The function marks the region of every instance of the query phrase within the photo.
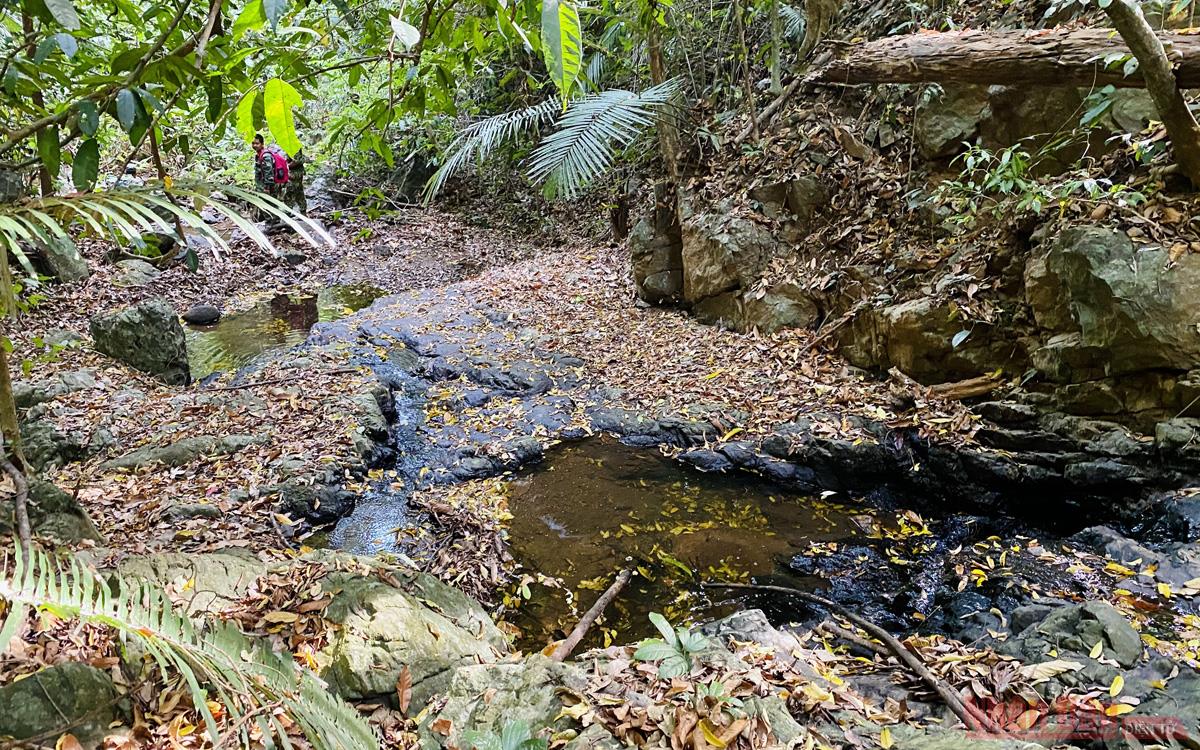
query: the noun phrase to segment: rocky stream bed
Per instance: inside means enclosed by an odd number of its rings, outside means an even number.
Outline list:
[[[182,391],[137,379],[67,335],[66,357],[82,366],[18,387],[31,456],[49,479],[32,485],[37,533],[75,543],[98,568],[155,580],[196,615],[228,617],[313,666],[337,695],[360,703],[389,741],[398,746],[462,747],[466,730],[499,732],[512,719],[525,719],[566,747],[668,746],[1025,747],[1029,740],[1142,748],[1155,738],[1187,747],[1200,726],[1199,629],[1193,602],[1200,587],[1200,504],[1184,486],[1196,472],[1191,420],[1166,421],[1150,440],[1111,422],[1039,411],[1016,401],[982,402],[972,410],[972,441],[870,409],[816,408],[767,421],[721,380],[722,362],[698,361],[698,397],[650,402],[600,373],[596,351],[572,351],[549,322],[463,283],[384,296],[356,313],[349,302],[326,314],[282,302],[225,319],[226,337],[209,336],[205,362],[229,361],[238,369]],[[78,645],[63,649],[59,632],[34,628],[23,636],[23,653],[50,654],[37,682],[7,678],[0,686],[0,735],[41,736],[70,712],[85,743],[131,721],[129,701],[112,700],[131,686],[116,660]],[[712,590],[705,583],[775,584],[821,594],[897,634],[946,682],[963,691],[1011,736],[961,733],[939,699],[863,635],[847,640],[828,628],[840,613],[778,592]],[[135,359],[167,366],[192,344],[167,305],[151,301],[91,335],[96,346],[132,324]],[[698,628],[707,640],[683,678],[662,679],[625,644],[652,634],[650,611]],[[590,635],[581,656],[561,664],[538,652],[565,632],[622,566],[634,569],[634,581]],[[184,343],[148,359],[145,344],[165,335]],[[299,347],[295,335],[263,336],[276,326],[300,331],[316,322]],[[224,529],[259,528],[254,541],[235,541]],[[703,699],[698,686],[718,683],[728,699]],[[226,493],[216,481],[233,472],[241,490]],[[692,732],[703,719],[729,737]],[[152,434],[137,425],[149,413],[158,414]],[[99,422],[87,407],[100,401],[108,407]]]

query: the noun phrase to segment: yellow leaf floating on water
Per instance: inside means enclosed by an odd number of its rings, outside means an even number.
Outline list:
[[[1122,675],[1118,674],[1113,680],[1109,688],[1109,693],[1110,697],[1116,697],[1122,691],[1124,684],[1124,679]]]
[[[893,746],[893,740],[890,729],[891,728],[885,727],[880,731],[879,743],[881,747],[887,750]]]

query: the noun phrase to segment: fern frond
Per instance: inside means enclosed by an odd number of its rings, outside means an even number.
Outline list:
[[[568,197],[575,195],[598,175],[611,166],[617,147],[627,146],[654,122],[659,111],[668,106],[680,89],[679,79],[673,79],[640,93],[618,90],[611,90],[572,101],[557,123],[557,130],[545,138],[531,156],[528,176],[536,182],[545,181],[550,194]]]
[[[499,147],[550,123],[561,110],[558,100],[551,99],[533,106],[492,116],[471,124],[458,135],[447,149],[445,161],[427,182],[424,193],[424,200],[427,205],[441,190],[450,178],[469,164],[480,164]]]
[[[10,552],[14,563],[11,576],[0,579],[0,597],[7,601],[9,613],[0,628],[0,652],[4,651],[30,610],[107,625],[118,631],[124,639],[138,642],[164,675],[180,675],[189,687],[193,703],[216,747],[231,738],[222,738],[208,703],[211,694],[224,706],[230,726],[238,726],[240,745],[249,745],[248,729],[252,720],[262,729],[264,738],[274,737],[284,748],[291,745],[274,711],[285,710],[317,750],[379,750],[378,738],[363,718],[350,706],[333,696],[315,673],[296,664],[289,654],[276,653],[260,641],[252,640],[228,622],[206,622],[202,626],[176,611],[157,586],[146,581],[119,579],[109,585],[70,554],[61,562],[35,547],[27,558],[18,545]]]

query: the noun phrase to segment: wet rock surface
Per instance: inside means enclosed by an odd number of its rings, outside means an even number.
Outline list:
[[[102,314],[91,318],[91,333],[97,350],[137,369],[159,377],[169,384],[187,384],[190,380],[184,333],[175,311],[165,299],[152,299],[116,312]]]

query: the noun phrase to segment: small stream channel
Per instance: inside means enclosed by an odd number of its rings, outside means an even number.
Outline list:
[[[187,327],[187,347],[192,379],[201,380],[216,373],[240,369],[265,352],[286,350],[304,342],[316,323],[336,320],[366,307],[383,294],[381,290],[368,285],[335,285],[315,290],[300,290],[264,296],[247,309],[224,316],[214,325]]]

